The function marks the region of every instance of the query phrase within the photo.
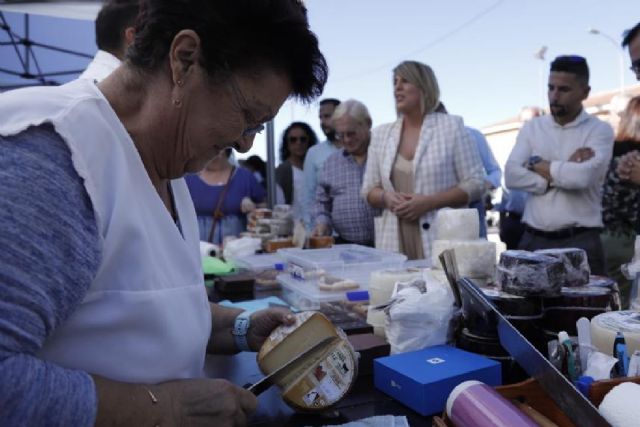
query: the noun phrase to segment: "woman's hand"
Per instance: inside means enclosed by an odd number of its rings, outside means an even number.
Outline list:
[[[174,426],[246,426],[249,416],[256,410],[258,403],[256,396],[252,393],[225,380],[219,379],[203,379],[175,380],[148,387],[157,398],[159,404],[163,406],[165,399],[169,404],[166,418],[168,422],[161,425]]]
[[[398,206],[402,203],[406,201],[406,198],[401,195],[401,194],[394,191],[385,191],[382,198],[383,202],[385,208],[395,213]]]
[[[248,197],[244,197],[241,201],[241,206],[240,204],[241,212],[246,214],[252,212],[256,209],[256,206],[254,202]]]
[[[401,219],[409,221],[417,221],[420,217],[434,208],[432,205],[430,197],[425,195],[415,194],[399,193],[403,200],[403,201],[396,206],[394,213]]]
[[[329,229],[327,225],[328,224],[318,223],[315,227],[312,233],[312,236],[324,236],[329,235]]]
[[[640,153],[637,151],[632,151],[620,157],[616,171],[621,180],[629,181],[637,185],[640,185]]]
[[[290,310],[283,308],[270,308],[254,312],[250,318],[250,325],[247,334],[247,341],[251,350],[258,352],[267,337],[268,337],[275,328],[281,325],[292,325],[295,321],[294,317]]]

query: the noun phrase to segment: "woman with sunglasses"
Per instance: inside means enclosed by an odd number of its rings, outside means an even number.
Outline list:
[[[209,161],[230,146],[243,153],[251,148],[255,135],[291,95],[309,103],[323,91],[328,69],[314,34],[310,31],[304,6],[297,0],[142,0],[134,39],[121,66],[99,83],[81,79],[59,87],[37,87],[0,94],[0,247],[0,385],[0,420],[3,427],[28,425],[75,426],[112,425],[128,426],[245,425],[258,404],[254,394],[227,381],[204,377],[205,354],[257,351],[275,326],[294,322],[287,310],[273,308],[252,313],[208,303],[203,280],[196,215],[183,175],[200,171]]]
[[[282,190],[284,194],[285,203],[291,205],[293,214],[294,220],[302,219],[303,215],[304,178],[303,169],[304,162],[308,149],[317,143],[317,137],[315,133],[307,123],[301,122],[293,122],[284,130],[280,151],[281,164],[276,168],[276,181]]]

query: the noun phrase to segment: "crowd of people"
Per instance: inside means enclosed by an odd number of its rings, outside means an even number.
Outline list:
[[[289,310],[274,307],[252,313],[207,302],[197,241],[220,242],[245,230],[248,212],[265,205],[266,166],[258,157],[236,163],[232,151],[248,152],[256,136],[290,96],[309,103],[321,95],[329,74],[326,61],[309,26],[304,3],[292,0],[219,2],[155,0],[109,0],[95,22],[99,51],[82,78],[65,85],[12,91],[0,96],[0,169],[4,180],[0,190],[0,245],[0,308],[0,417],[5,425],[243,425],[258,405],[254,394],[221,379],[202,378],[205,354],[258,350],[274,327],[294,322]],[[385,124],[373,124],[368,106],[357,100],[321,99],[318,118],[326,140],[320,141],[308,123],[293,122],[283,131],[276,175],[277,201],[291,205],[294,218],[304,224],[309,235],[332,235],[339,243],[355,243],[403,253],[410,259],[431,259],[434,219],[440,208],[477,207],[482,237],[486,237],[484,195],[501,185],[502,173],[483,135],[444,107],[435,74],[427,64],[404,60],[391,71],[397,119]],[[500,237],[512,248],[580,247],[587,252],[592,272],[618,277],[619,265],[630,260],[639,226],[640,186],[640,97],[632,98],[622,115],[617,132],[581,107],[589,92],[589,68],[585,57],[561,55],[551,63],[548,84],[549,114],[530,109],[505,167]],[[625,35],[634,73],[640,81],[640,23]]]

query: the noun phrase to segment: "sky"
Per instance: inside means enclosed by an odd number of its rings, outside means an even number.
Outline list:
[[[462,116],[468,125],[479,128],[516,116],[524,105],[546,105],[546,84],[549,62],[559,54],[578,54],[586,57],[590,65],[592,94],[620,87],[620,54],[624,59],[624,84],[634,84],[627,52],[623,52],[619,44],[622,32],[640,20],[639,0],[305,0],[311,28],[317,35],[331,70],[323,97],[360,100],[369,108],[375,126],[395,120],[392,86],[392,68],[405,59],[419,60],[432,67],[439,81],[442,99],[450,113]],[[91,54],[95,52],[92,23],[87,22],[35,17],[31,25],[32,37],[67,46],[75,46],[81,51]],[[274,121],[276,152],[284,129],[292,121],[305,121],[315,129],[320,139],[324,139],[317,116],[317,102],[307,106],[287,101]],[[265,133],[257,137],[252,152],[265,157]],[[0,47],[0,68],[5,68],[13,54],[5,47]],[[593,26],[616,41],[587,32]],[[16,27],[21,27],[21,17],[5,14]],[[533,56],[543,46],[548,47],[543,61]],[[87,59],[77,58],[70,68],[82,68]],[[60,58],[48,58],[54,69],[59,68]],[[6,36],[0,32],[0,41],[6,41]]]

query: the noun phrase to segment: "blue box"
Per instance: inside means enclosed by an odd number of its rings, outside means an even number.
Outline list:
[[[442,412],[445,407],[447,398],[452,390],[459,384],[468,380],[477,380],[492,386],[501,385],[501,367],[500,363],[483,356],[458,349],[450,346],[441,345],[426,348],[418,351],[403,353],[381,358],[375,359],[374,364],[374,383],[377,388],[424,416]]]

